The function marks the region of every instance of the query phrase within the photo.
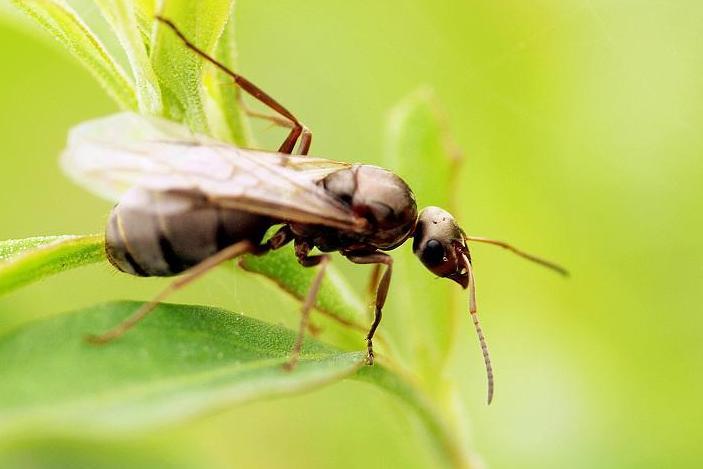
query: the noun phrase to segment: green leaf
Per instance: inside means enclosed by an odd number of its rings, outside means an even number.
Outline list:
[[[142,34],[138,25],[137,12],[133,3],[129,1],[117,0],[96,0],[96,3],[112,28],[126,53],[135,79],[139,111],[144,114],[160,115],[162,108],[160,88],[149,59]]]
[[[441,457],[449,464],[460,466],[465,463],[464,444],[452,436],[450,428],[444,424],[432,402],[405,378],[380,365],[365,367],[365,352],[344,353],[309,337],[305,340],[299,365],[291,372],[284,371],[281,366],[287,359],[295,337],[295,332],[241,315],[210,307],[162,304],[146,319],[118,340],[103,346],[90,345],[81,339],[87,334],[103,331],[117,324],[142,304],[135,302],[117,302],[92,307],[28,324],[0,337],[0,361],[3,365],[0,382],[0,435],[5,439],[18,434],[30,434],[34,430],[64,432],[72,435],[128,432],[165,425],[216,411],[234,404],[303,392],[350,377],[378,386],[402,400],[415,412]]]
[[[385,163],[404,179],[414,191],[420,209],[428,205],[436,205],[451,211],[452,201],[453,179],[457,173],[459,160],[458,153],[448,133],[442,112],[433,93],[427,89],[421,89],[405,99],[392,110],[387,131],[387,149]],[[396,287],[391,289],[389,302],[399,314],[415,311],[413,321],[403,321],[402,326],[394,328],[393,343],[399,343],[411,369],[417,370],[429,382],[435,381],[447,359],[457,327],[457,313],[459,309],[454,300],[460,288],[454,283],[444,279],[437,279],[421,264],[408,246],[404,246],[394,254],[395,263],[393,283]],[[417,288],[402,288],[412,284]]]
[[[355,372],[364,362],[364,353],[342,353],[313,339],[306,339],[298,367],[292,373],[282,370],[296,335],[290,330],[215,308],[163,304],[139,325],[118,340],[103,346],[90,345],[82,340],[84,335],[105,330],[118,323],[141,305],[135,302],[120,302],[93,307],[26,325],[0,338],[0,361],[3,365],[0,383],[0,432],[28,428],[70,427],[85,430],[119,431],[164,424],[216,410],[232,404],[304,391],[338,380]]]
[[[155,19],[154,18],[156,11],[156,0],[133,0],[134,7],[138,26],[143,37],[146,48],[150,51],[152,45],[151,38],[151,33],[154,29],[155,25],[154,23]]]
[[[134,87],[127,75],[114,59],[109,55],[104,46],[70,6],[61,0],[12,0],[14,4],[27,13],[62,44],[65,48],[83,64],[122,109],[137,109],[138,105]]]
[[[116,302],[92,307],[24,325],[0,338],[0,436],[30,434],[38,430],[94,435],[96,431],[120,433],[161,426],[210,413],[235,404],[299,393],[350,377],[378,386],[405,402],[422,423],[439,454],[448,463],[459,466],[465,461],[464,444],[453,437],[432,403],[405,378],[379,365],[366,367],[364,352],[345,353],[310,338],[305,340],[299,364],[292,372],[283,371],[282,365],[287,359],[295,338],[293,331],[216,308],[162,304],[147,318],[118,340],[102,346],[89,345],[82,338],[87,334],[103,331],[117,324],[140,306],[138,302]]]
[[[58,236],[36,237],[18,240],[11,240],[0,242],[0,295],[39,279],[62,271],[97,262],[105,259],[103,238],[100,234],[90,236]]]
[[[210,118],[209,122],[211,127],[219,130],[214,134],[224,140],[229,141],[241,147],[251,147],[252,137],[248,118],[240,103],[241,95],[241,90],[231,79],[213,67],[207,67],[205,71],[204,82],[209,95],[214,103],[214,108],[220,110],[219,114],[212,112],[208,114]],[[216,58],[233,71],[237,71],[236,26],[233,4],[233,10],[221,36],[216,53]]]
[[[158,22],[151,58],[154,69],[160,80],[164,107],[164,116],[173,120],[186,123],[194,131],[212,135],[207,114],[205,90],[202,83],[203,77],[204,60],[186,47],[169,28]],[[232,1],[214,0],[165,0],[160,10],[161,14],[174,22],[190,41],[210,55],[214,55],[220,37],[229,18],[232,7]]]
[[[291,247],[286,247],[269,253],[265,256],[246,256],[238,263],[244,270],[265,276],[276,283],[283,290],[301,300],[306,296],[310,285],[317,271],[316,269],[302,267],[297,261]],[[329,265],[318,295],[316,306],[317,310],[342,324],[364,332],[368,331],[366,309],[353,290],[333,265]]]

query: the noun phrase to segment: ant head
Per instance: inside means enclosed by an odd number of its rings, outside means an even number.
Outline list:
[[[420,212],[414,233],[413,248],[414,253],[429,270],[436,275],[453,280],[466,289],[469,283],[469,267],[466,262],[471,259],[465,242],[463,232],[451,214],[439,207],[427,207]]]

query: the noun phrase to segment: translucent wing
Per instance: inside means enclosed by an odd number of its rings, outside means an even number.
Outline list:
[[[199,190],[219,205],[248,211],[289,221],[324,225],[354,231],[363,231],[367,222],[356,215],[347,207],[329,195],[315,183],[327,174],[349,166],[349,164],[318,158],[294,156],[237,148],[202,135],[195,135],[184,126],[158,118],[147,118],[131,113],[122,113],[80,124],[71,130],[66,148],[61,159],[64,170],[79,184],[92,192],[117,202],[123,193],[135,186],[157,190]]]

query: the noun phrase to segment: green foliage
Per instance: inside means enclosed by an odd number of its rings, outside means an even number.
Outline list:
[[[344,353],[310,339],[305,342],[300,364],[294,372],[288,373],[281,370],[295,338],[292,331],[237,314],[213,308],[162,304],[146,321],[122,339],[103,346],[95,346],[80,340],[85,335],[110,328],[138,308],[139,303],[121,302],[96,306],[29,324],[0,338],[0,356],[5,364],[0,389],[0,433],[29,426],[79,427],[85,431],[126,431],[176,421],[236,403],[307,390],[352,374],[363,364],[364,353]]]
[[[425,273],[407,249],[397,258],[394,299],[407,310],[403,325],[378,334],[379,361],[373,369],[360,366],[366,353],[342,351],[346,343],[340,339],[333,347],[308,339],[300,366],[290,374],[280,369],[294,340],[292,331],[220,310],[188,306],[165,305],[122,339],[103,347],[88,346],[79,339],[85,334],[109,328],[138,307],[136,303],[112,303],[32,323],[0,338],[0,362],[11,364],[4,369],[0,391],[0,432],[66,426],[115,431],[157,426],[212,412],[234,403],[297,393],[350,376],[374,384],[403,400],[414,411],[442,461],[455,466],[467,466],[470,459],[461,420],[453,414],[455,386],[442,378],[452,344],[455,312],[447,282],[422,292],[406,288]],[[193,130],[243,145],[248,143],[248,125],[238,104],[237,90],[228,80],[185,47],[170,29],[153,22],[154,2],[96,1],[126,57],[132,74],[129,80],[77,14],[61,3],[21,1],[16,2],[57,38],[96,75],[121,106],[185,123]],[[448,183],[457,163],[433,96],[424,91],[410,97],[394,111],[389,140],[389,166],[394,166],[416,188],[419,201],[446,205],[450,203]],[[101,236],[14,240],[0,246],[0,294],[44,276],[103,259]],[[232,2],[165,0],[158,11],[178,25],[192,42],[232,66],[235,56]],[[317,309],[360,335],[367,327],[367,311],[333,267],[317,300]],[[266,276],[298,299],[304,297],[315,270],[301,268],[287,248],[260,258],[246,257],[240,263],[245,270]],[[426,310],[441,311],[434,315],[423,314]]]
[[[451,210],[469,234],[498,238],[567,265],[576,275],[567,281],[496,248],[480,244],[471,245],[477,281],[479,310],[496,368],[496,401],[486,408],[483,363],[461,291],[424,271],[404,246],[392,252],[398,263],[381,328],[388,345],[378,344],[379,354],[411,371],[407,382],[433,404],[443,422],[469,421],[470,433],[456,433],[462,448],[481,450],[476,467],[567,468],[700,467],[703,377],[699,371],[703,348],[700,305],[703,178],[703,43],[700,39],[703,2],[464,1],[392,0],[362,4],[319,0],[270,2],[249,0],[237,2],[237,21],[228,21],[217,48],[223,58],[225,37],[238,36],[236,68],[282,102],[314,131],[313,155],[377,164],[402,173],[418,193],[418,205],[439,204],[447,182],[422,190],[409,155],[391,162],[383,157],[383,121],[388,109],[425,82],[434,88],[466,160],[456,175],[459,198]],[[91,435],[46,434],[37,426],[0,437],[0,467],[183,467],[192,468],[259,467],[414,468],[436,467],[412,411],[378,385],[347,379],[303,394],[231,406],[213,414],[113,438],[96,432]],[[110,206],[75,187],[61,175],[56,160],[71,124],[113,112],[118,107],[71,53],[10,1],[0,2],[0,101],[4,107],[0,117],[0,241],[42,234],[99,233]],[[118,273],[102,262],[48,278],[0,296],[0,336],[28,322],[107,301],[149,298],[170,280],[142,279]],[[171,302],[217,306],[295,330],[299,303],[266,278],[241,271],[232,263],[175,295]],[[43,5],[70,5],[134,85],[129,110],[138,110],[136,86],[128,56],[95,0],[44,1]],[[316,311],[311,318],[320,340],[346,351],[362,351],[364,332],[342,327]],[[437,288],[456,297],[455,351],[441,361],[443,343],[433,343],[442,323],[423,332],[420,325],[444,316],[447,298]],[[151,13],[163,0],[134,0],[138,26],[150,58],[156,27]],[[333,263],[365,302],[369,267],[351,265],[336,255]],[[259,148],[276,149],[286,131],[253,121]],[[208,94],[238,90],[206,64],[202,83]],[[459,385],[455,408],[446,407],[441,388]],[[239,114],[236,98],[232,107],[208,107],[207,112]],[[431,363],[449,363],[430,383]],[[224,129],[210,129],[233,141],[227,116]],[[381,368],[363,367],[359,373],[377,373]],[[402,276],[416,274],[418,281],[408,284]],[[263,110],[245,95],[247,105]]]
[[[29,283],[50,275],[100,261],[105,258],[104,253],[102,236],[52,236],[38,237],[0,242],[0,295]]]
[[[171,30],[159,23],[156,28],[156,33],[151,55],[151,61],[161,80],[165,116],[177,121],[186,122],[195,131],[212,135],[212,123],[210,117],[214,119],[214,112],[208,115],[208,98],[207,90],[203,85],[204,61],[183,45]],[[159,13],[163,16],[172,20],[186,35],[191,40],[207,53],[214,56],[217,49],[217,44],[226,24],[229,20],[233,1],[205,0],[194,2],[187,0],[166,0]],[[226,81],[225,77],[219,76],[219,80]],[[214,103],[219,108],[220,103]]]
[[[137,16],[137,11],[129,3],[118,0],[96,0],[96,3],[100,8],[108,22],[114,31],[128,58],[131,70],[134,78],[139,111],[145,114],[152,114],[157,115],[161,114],[162,108],[160,88],[156,74],[151,65],[147,51],[149,44],[147,35],[143,35],[139,28]],[[146,11],[147,5],[141,4],[143,8],[140,12],[143,17],[148,16],[152,12]]]
[[[263,257],[251,256],[245,256],[239,263],[240,267],[247,271],[265,276],[275,281],[280,288],[299,299],[304,298],[315,275],[314,269],[305,268],[295,261],[291,262],[295,257],[291,247],[286,247],[270,253]],[[342,324],[359,329],[365,330],[366,315],[362,304],[355,293],[333,265],[329,265],[317,299],[317,309]]]
[[[377,385],[395,395],[412,407],[427,426],[434,443],[448,462],[461,462],[460,448],[430,402],[405,379],[380,365],[370,368],[365,366],[365,352],[346,353],[310,338],[305,340],[299,364],[293,372],[282,371],[295,337],[294,331],[216,308],[163,304],[142,324],[123,338],[104,346],[94,346],[76,338],[109,328],[133,312],[141,303],[120,302],[100,305],[28,324],[0,338],[0,357],[6,364],[0,384],[0,436],[35,428],[49,429],[74,428],[71,434],[116,434],[149,428],[212,412],[232,404],[303,392],[346,377],[352,377]]]

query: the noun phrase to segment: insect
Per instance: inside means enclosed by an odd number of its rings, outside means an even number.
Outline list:
[[[412,238],[413,252],[432,274],[452,280],[469,291],[469,310],[481,344],[488,382],[488,403],[493,399],[493,372],[486,342],[477,315],[474,280],[468,241],[495,244],[565,275],[566,271],[557,265],[524,252],[504,242],[467,235],[448,212],[435,206],[418,211],[412,189],[399,177],[386,169],[364,164],[352,164],[307,156],[313,134],[286,108],[247,79],[233,72],[190,42],[170,20],[158,17],[189,49],[230,77],[240,88],[280,115],[268,118],[291,129],[276,153],[238,148],[202,135],[193,135],[186,127],[166,120],[123,113],[79,125],[72,130],[61,161],[68,174],[90,190],[118,202],[110,214],[106,230],[106,251],[109,261],[120,271],[139,276],[181,276],[120,324],[101,335],[89,336],[91,343],[106,343],[119,337],[146,316],[168,295],[197,279],[217,265],[245,254],[261,255],[292,242],[298,262],[305,267],[319,267],[301,307],[300,325],[286,368],[293,369],[297,363],[311,312],[332,252],[337,252],[355,264],[374,264],[376,269],[385,268],[382,275],[376,275],[375,315],[366,338],[368,364],[374,363],[373,337],[379,325],[391,280],[393,261],[388,252]],[[279,230],[265,241],[265,232],[277,225]],[[292,155],[297,144],[299,154]],[[320,253],[310,254],[315,247]]]

